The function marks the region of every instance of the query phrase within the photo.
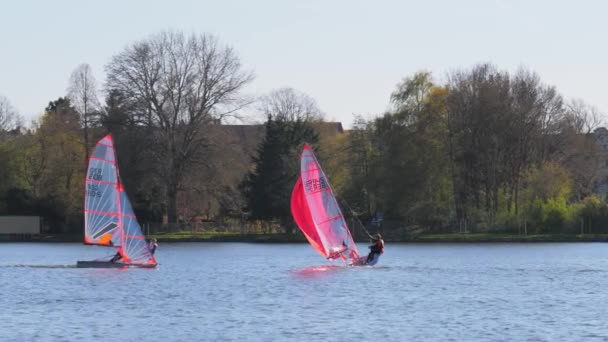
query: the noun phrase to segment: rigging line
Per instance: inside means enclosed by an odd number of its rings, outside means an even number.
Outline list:
[[[352,208],[348,205],[347,200],[341,197],[340,196],[340,200],[344,203],[346,207],[350,212],[351,214],[359,224],[370,239],[373,239],[372,235],[369,232],[365,227],[361,221],[359,219]]]

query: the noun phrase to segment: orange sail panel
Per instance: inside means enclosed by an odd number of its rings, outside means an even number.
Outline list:
[[[355,260],[360,256],[326,176],[318,162],[311,148],[306,144],[300,158],[300,175],[292,193],[291,206],[292,214],[296,223],[313,247],[321,254],[330,260],[338,258]]]

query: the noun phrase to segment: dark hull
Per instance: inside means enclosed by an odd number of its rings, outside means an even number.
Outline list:
[[[367,256],[363,256],[351,264],[351,266],[372,266],[376,265],[379,260],[380,256],[380,254],[375,254],[374,258],[369,262],[367,262]]]
[[[151,265],[149,264],[142,265],[138,264],[127,264],[118,262],[102,261],[98,261],[92,260],[94,261],[77,261],[77,268],[155,268],[156,264]]]

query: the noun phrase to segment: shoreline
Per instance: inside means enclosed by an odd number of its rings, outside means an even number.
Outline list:
[[[538,234],[524,235],[500,233],[449,233],[447,234],[426,234],[402,236],[392,236],[388,233],[384,240],[388,243],[509,243],[547,243],[566,242],[608,242],[608,234]],[[232,242],[255,243],[307,243],[306,239],[300,234],[247,234],[225,233],[167,233],[165,234],[151,234],[149,238],[156,238],[160,243],[183,242]],[[14,236],[0,235],[0,242],[28,242],[69,243],[82,243],[83,239],[81,234],[41,234],[39,235]],[[357,243],[366,243],[369,241],[357,239]]]

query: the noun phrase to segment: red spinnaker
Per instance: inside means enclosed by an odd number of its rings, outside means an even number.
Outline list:
[[[323,255],[327,257],[323,244],[310,214],[303,187],[301,177],[299,177],[293,190],[291,200],[292,215],[294,220],[305,236],[313,248]]]
[[[311,244],[320,254],[329,259],[335,259],[340,258],[354,261],[358,259],[359,253],[325,174],[321,168],[311,148],[306,143],[300,158],[300,176],[293,189],[291,201],[292,214],[296,223]]]

